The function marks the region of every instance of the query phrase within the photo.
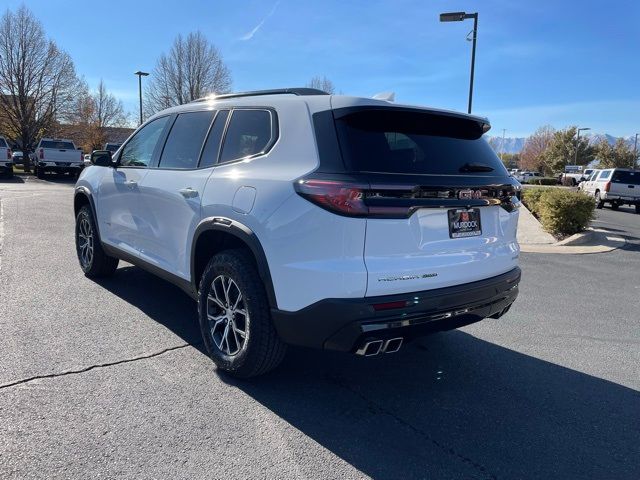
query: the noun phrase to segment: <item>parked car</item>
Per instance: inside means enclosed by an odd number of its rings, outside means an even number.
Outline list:
[[[242,378],[270,371],[281,361],[287,344],[343,351],[367,356],[397,351],[405,341],[433,332],[455,328],[506,313],[516,298],[520,276],[516,231],[520,205],[515,194],[520,187],[482,136],[490,127],[487,119],[449,111],[397,105],[381,100],[329,95],[313,88],[281,90],[222,95],[161,111],[136,130],[113,158],[107,150],[92,153],[93,165],[82,172],[75,189],[76,248],[80,266],[88,277],[111,275],[122,258],[180,286],[197,301],[204,345],[218,367]]]
[[[72,140],[60,139],[42,138],[36,148],[37,156],[37,162],[34,170],[39,178],[44,178],[46,172],[65,173],[77,176],[84,167],[84,160],[82,151],[77,149]]]
[[[120,143],[106,143],[104,149],[104,150],[114,153],[119,149],[122,144]]]
[[[593,196],[596,202],[596,207],[600,209],[607,203],[615,210],[621,205],[627,204],[635,207],[635,212],[640,214],[640,171],[636,170],[620,168],[613,169],[605,169],[595,172],[583,185],[582,190],[586,193]]]
[[[24,153],[21,151],[13,151],[12,156],[12,160],[14,165],[23,165],[24,163]]]
[[[13,176],[13,163],[12,152],[8,145],[8,143],[5,138],[0,136],[0,173],[4,174],[4,175],[9,177]]]
[[[565,168],[565,172],[559,175],[558,179],[561,184],[565,185],[570,183],[571,186],[577,186],[581,182],[587,179],[590,175],[593,169],[584,169],[584,167],[580,165],[566,165]]]
[[[542,174],[538,172],[525,171],[521,171],[516,174],[516,179],[521,183],[527,183],[533,178],[540,177],[544,176]]]
[[[83,159],[84,166],[87,167],[92,165],[91,160],[91,154],[84,154]]]
[[[578,190],[583,191],[584,191],[585,186],[588,181],[595,179],[600,170],[596,169],[589,169],[585,171],[585,173],[586,177],[578,184]]]

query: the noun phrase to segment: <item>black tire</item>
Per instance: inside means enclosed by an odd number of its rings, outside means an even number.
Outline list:
[[[635,207],[635,212],[636,214],[640,214],[640,204],[636,204]]]
[[[614,201],[611,205],[611,209],[614,210],[618,210],[620,205],[619,203],[615,202]]]
[[[81,268],[86,276],[90,278],[98,278],[112,275],[117,268],[119,260],[106,254],[103,249],[99,238],[98,233],[91,209],[88,205],[84,205],[80,210],[76,218],[75,238],[76,244],[76,251]],[[82,245],[86,243],[90,243],[91,249],[91,255],[88,255],[87,250]]]
[[[42,179],[44,179],[45,175],[45,171],[41,169],[36,167],[35,173],[36,173],[37,178]]]
[[[598,191],[595,192],[595,196],[596,208],[598,209],[602,209],[604,205],[604,203],[601,199],[600,192]]]
[[[280,339],[272,323],[265,289],[249,252],[240,249],[224,251],[212,257],[203,274],[199,285],[198,306],[200,328],[206,348],[217,368],[239,378],[247,378],[263,374],[277,367],[281,362],[286,352],[286,346]],[[224,305],[210,299],[220,292],[220,285],[225,285],[225,278],[228,292],[225,311]],[[241,332],[244,325],[244,335],[227,338],[225,350],[224,334],[230,326],[230,332]],[[209,319],[209,315],[217,318],[217,322]],[[231,304],[238,304],[237,311]]]
[[[14,173],[13,166],[9,167],[8,168],[6,171],[6,177],[10,179],[13,177]]]

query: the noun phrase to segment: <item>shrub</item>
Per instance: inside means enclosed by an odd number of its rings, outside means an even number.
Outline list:
[[[533,178],[528,181],[529,184],[534,185],[556,185],[558,182],[556,178],[550,177],[536,177],[538,178]]]
[[[543,193],[544,193],[552,189],[549,188],[524,188],[522,195],[522,201],[531,212],[538,216],[538,203]]]
[[[594,217],[595,204],[592,198],[581,192],[577,192],[561,189],[545,189],[536,202],[536,208],[541,223],[544,229],[557,236],[568,236],[583,231]]]

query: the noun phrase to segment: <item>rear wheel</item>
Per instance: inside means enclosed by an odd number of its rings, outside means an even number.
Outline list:
[[[604,205],[604,203],[601,199],[601,196],[599,191],[596,191],[595,194],[596,209],[602,209]]]
[[[619,203],[615,202],[614,201],[611,205],[612,210],[618,210],[618,209],[620,205]]]
[[[640,204],[636,204],[635,207],[635,212],[636,214],[640,214]]]
[[[97,230],[91,209],[88,205],[84,205],[80,210],[76,218],[76,249],[79,262],[82,269],[86,276],[90,278],[95,278],[109,276],[113,274],[117,268],[119,260],[106,254],[103,249],[97,233]]]
[[[45,175],[45,171],[43,169],[36,167],[35,174],[36,172],[37,178],[42,179],[43,179]]]
[[[277,367],[284,357],[286,346],[280,339],[271,321],[269,307],[264,286],[249,253],[243,250],[228,250],[213,256],[207,266],[200,282],[199,291],[199,320],[204,342],[210,356],[218,368],[238,377],[247,378],[263,374]]]

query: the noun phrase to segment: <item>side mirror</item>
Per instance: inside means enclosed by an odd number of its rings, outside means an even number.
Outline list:
[[[111,152],[106,150],[97,150],[92,152],[91,157],[91,162],[93,165],[100,166],[109,167],[113,166],[112,157]]]

